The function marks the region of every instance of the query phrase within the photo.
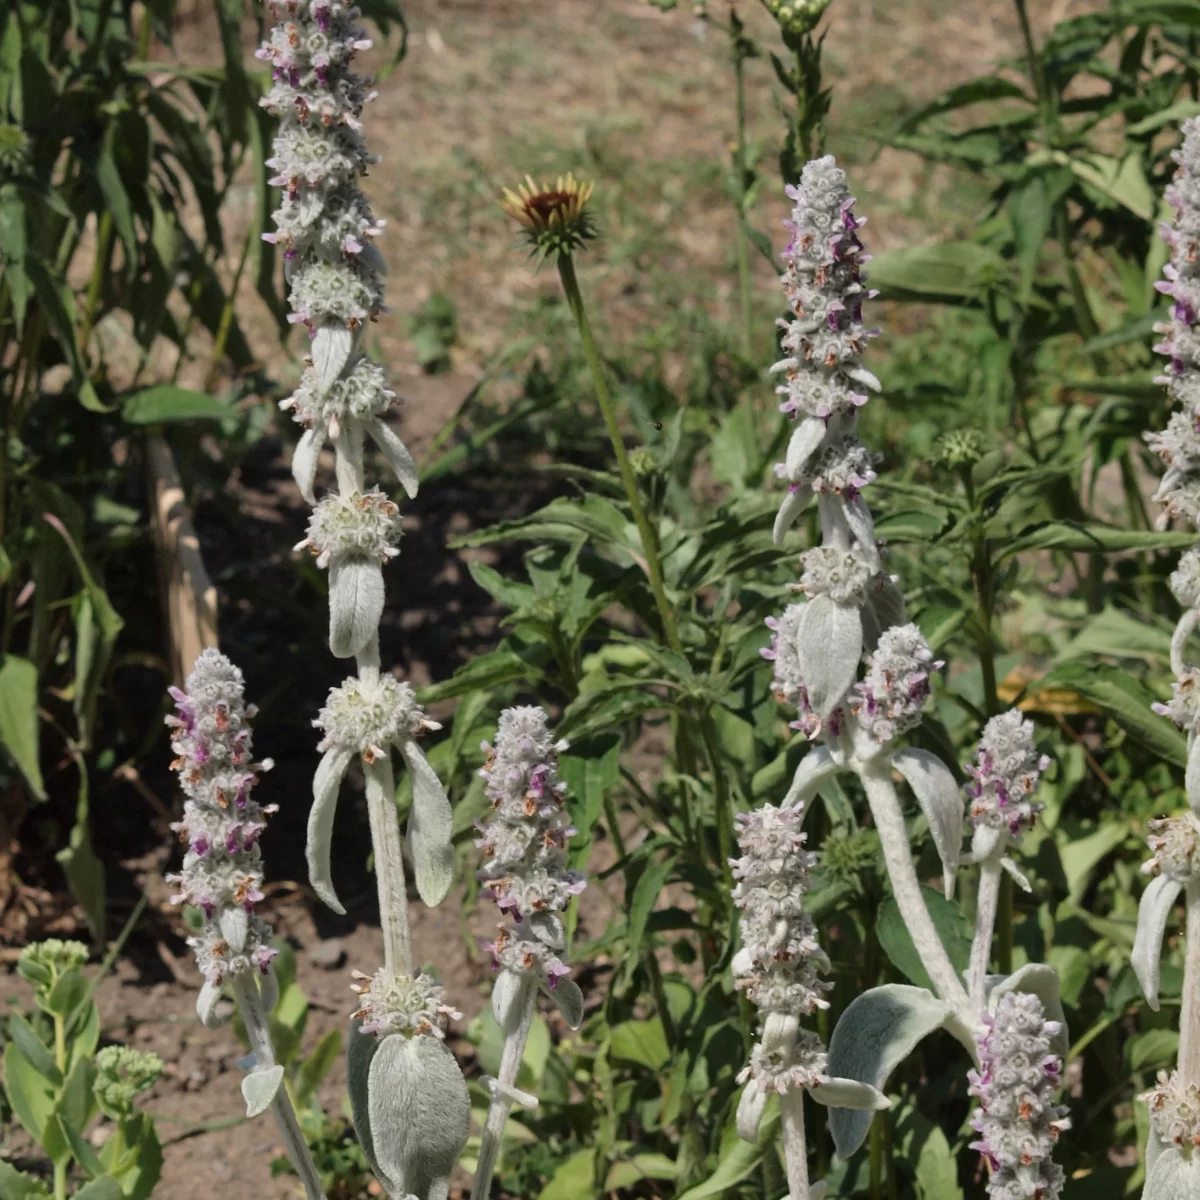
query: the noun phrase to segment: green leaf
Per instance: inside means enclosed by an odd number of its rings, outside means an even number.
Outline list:
[[[640,952],[647,921],[675,864],[675,855],[669,855],[664,859],[650,863],[641,874],[635,886],[628,914],[627,950],[622,986],[627,987],[640,961]]]
[[[148,1113],[140,1112],[125,1119],[122,1124],[124,1148],[120,1164],[109,1163],[110,1173],[118,1180],[125,1200],[147,1200],[160,1180],[163,1163],[163,1154],[153,1119]]]
[[[7,655],[0,669],[0,742],[21,773],[34,797],[39,800],[46,800],[46,794],[39,763],[38,698],[38,671],[32,662],[14,655]]]
[[[306,1106],[316,1090],[340,1057],[342,1044],[341,1030],[334,1029],[327,1032],[311,1053],[300,1065],[294,1084],[296,1104],[301,1107]]]
[[[17,1046],[33,1068],[45,1076],[55,1086],[61,1085],[62,1076],[56,1067],[52,1053],[41,1041],[32,1027],[20,1013],[14,1013],[10,1015],[8,1031],[10,1040]]]
[[[905,118],[900,128],[908,133],[914,131],[930,117],[972,105],[1000,100],[1011,99],[1021,100],[1027,104],[1033,103],[1021,88],[1009,80],[997,75],[989,75],[977,78],[948,89],[916,112]]]
[[[1170,651],[1171,631],[1142,616],[1124,610],[1106,607],[1103,611],[1089,619],[1076,635],[1057,655],[1056,664],[1075,659],[1088,659],[1098,655],[1105,655],[1118,658],[1140,658],[1150,661],[1168,661]]]
[[[1107,664],[1087,664],[1072,661],[1059,665],[1039,681],[1040,687],[1059,686],[1072,689],[1104,708],[1127,733],[1155,755],[1183,768],[1187,767],[1187,745],[1184,737],[1169,720],[1154,713],[1150,707],[1155,698],[1140,680],[1118,668]]]
[[[737,1135],[732,1113],[723,1132],[716,1170],[709,1178],[687,1190],[677,1200],[710,1200],[731,1195],[738,1184],[745,1179],[757,1168],[765,1153],[773,1144],[778,1136],[780,1121],[778,1098],[772,1094],[760,1123],[757,1143],[752,1145],[744,1141]]]
[[[630,1020],[613,1027],[610,1033],[610,1054],[612,1058],[635,1063],[654,1071],[660,1070],[670,1059],[670,1053],[661,1022],[658,1018],[647,1020]]]
[[[922,987],[932,990],[932,984],[926,973],[895,899],[890,896],[880,904],[876,921],[876,934],[889,959],[908,979]],[[959,974],[968,967],[972,940],[967,920],[960,906],[930,888],[922,887],[921,892],[930,916],[954,967]]]
[[[855,999],[841,1016],[830,1040],[827,1073],[831,1076],[864,1082],[882,1090],[893,1069],[912,1053],[921,1040],[944,1025],[950,1013],[949,1007],[924,988],[898,984],[891,984],[869,990]],[[829,1109],[830,1126],[837,1152],[844,1160],[859,1148],[870,1126],[873,1113],[859,1110]]]
[[[559,1166],[548,1183],[539,1194],[539,1200],[578,1200],[582,1197],[594,1194],[595,1150],[586,1148],[574,1153]]]
[[[46,1127],[53,1113],[58,1096],[58,1087],[45,1075],[32,1064],[15,1042],[10,1042],[4,1049],[4,1085],[11,1108],[23,1127],[36,1142],[43,1143]]]
[[[1003,548],[1001,558],[1032,550],[1049,550],[1053,549],[1077,552],[1107,553],[1128,550],[1162,550],[1192,546],[1196,541],[1196,534],[1186,532],[1129,530],[1097,525],[1086,525],[1074,522],[1046,522],[1023,532]]]
[[[1069,898],[1077,904],[1081,901],[1094,871],[1103,859],[1131,836],[1129,828],[1121,821],[1109,820],[1085,836],[1076,836],[1059,846],[1059,855],[1067,881]]]
[[[631,1187],[648,1180],[674,1180],[678,1172],[677,1164],[665,1155],[660,1153],[639,1153],[613,1164],[606,1177],[604,1191],[609,1192]]]
[[[75,1195],[74,1200],[124,1200],[124,1195],[120,1183],[111,1176],[102,1176],[84,1185]]]
[[[1130,1072],[1151,1071],[1171,1066],[1177,1055],[1179,1044],[1179,1032],[1167,1029],[1153,1029],[1130,1038],[1125,1044],[1125,1058]]]
[[[882,299],[936,301],[958,303],[979,297],[986,289],[1009,281],[1009,269],[1003,258],[994,251],[975,242],[945,242],[931,245],[885,250],[872,259],[870,273],[871,285],[880,289]]]
[[[1153,221],[1158,205],[1154,192],[1146,178],[1139,152],[1133,151],[1120,158],[1102,155],[1069,155],[1057,151],[1053,157],[1071,170],[1079,179],[1096,191],[1148,222]]]
[[[535,590],[529,585],[507,579],[493,568],[477,560],[473,560],[468,563],[468,568],[472,577],[494,600],[512,610],[523,608],[534,600]]]
[[[42,1181],[19,1171],[0,1158],[0,1195],[6,1200],[51,1200],[51,1193]]]
[[[228,404],[203,393],[172,385],[159,385],[135,393],[122,401],[121,416],[129,424],[150,425],[209,419],[224,420],[236,414]]]

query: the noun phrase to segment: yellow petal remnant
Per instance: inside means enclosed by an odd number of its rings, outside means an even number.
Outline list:
[[[594,236],[597,231],[586,207],[594,189],[594,183],[577,181],[571,173],[558,178],[553,186],[538,183],[529,175],[515,191],[505,188],[500,206],[505,213],[521,224],[535,254],[540,258],[555,254],[560,256],[569,255]]]

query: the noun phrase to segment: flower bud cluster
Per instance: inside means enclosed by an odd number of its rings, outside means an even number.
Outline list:
[[[272,86],[261,104],[281,121],[269,165],[275,172],[271,182],[283,190],[283,201],[274,215],[277,231],[264,239],[283,245],[290,268],[292,320],[306,324],[311,333],[324,324],[342,324],[353,330],[382,310],[381,260],[370,244],[384,226],[373,215],[357,181],[373,162],[359,131],[362,107],[375,96],[351,69],[355,55],[370,48],[372,42],[358,26],[359,9],[340,0],[268,0],[277,23],[256,55],[272,67]]]
[[[815,1090],[826,1076],[827,1053],[819,1037],[809,1032],[800,1030],[793,1039],[771,1046],[758,1042],[752,1048],[749,1062],[737,1076],[737,1083],[742,1084],[753,1078],[761,1091],[784,1093],[803,1088]]]
[[[555,740],[549,729],[546,714],[539,706],[516,706],[502,711],[494,745],[482,744],[487,758],[480,772],[492,810],[487,821],[476,821],[483,864],[477,875],[484,885],[483,894],[516,920],[515,929],[504,929],[484,947],[492,953],[497,969],[536,974],[551,989],[568,970],[558,957],[566,948],[558,915],[587,884],[582,874],[568,867],[567,845],[574,831],[564,811],[566,785],[558,779],[558,757],[568,743]]]
[[[460,1020],[463,1015],[446,1002],[444,988],[428,974],[422,974],[414,979],[380,969],[373,977],[356,970],[351,973],[355,981],[350,988],[359,996],[359,1007],[352,1015],[352,1019],[362,1022],[360,1032],[381,1037],[396,1033],[411,1037],[425,1034],[443,1040],[448,1020]]]
[[[1143,865],[1142,871],[1153,876],[1164,875],[1186,885],[1200,878],[1200,860],[1196,859],[1200,846],[1200,819],[1190,811],[1177,817],[1149,821],[1150,834],[1146,839],[1153,856]]]
[[[818,942],[813,921],[803,905],[816,855],[804,849],[803,810],[766,806],[737,816],[738,839],[742,857],[730,861],[735,881],[733,901],[742,912],[741,933],[744,947],[733,960],[734,979],[760,1011],[802,1017],[829,1006],[823,995],[832,986],[819,979],[819,971],[829,970],[831,964]]]
[[[1064,1183],[1064,1171],[1051,1159],[1058,1134],[1070,1126],[1065,1107],[1054,1104],[1054,1094],[1061,1085],[1062,1062],[1051,1050],[1051,1041],[1061,1030],[1060,1023],[1046,1020],[1040,999],[1031,994],[1008,992],[1001,997],[994,1015],[984,1017],[985,1030],[976,1038],[980,1049],[980,1069],[969,1071],[969,1093],[981,1101],[971,1125],[982,1136],[970,1146],[984,1156],[992,1171],[987,1187],[990,1200],[1057,1200]]]
[[[815,29],[821,17],[830,4],[832,0],[765,0],[768,9],[776,19],[784,33],[794,36],[806,35]]]
[[[1182,730],[1188,733],[1200,732],[1200,672],[1200,668],[1189,666],[1173,683],[1173,694],[1171,700],[1165,704],[1156,702],[1151,705],[1152,710],[1157,714],[1168,717]]]
[[[1034,727],[1032,721],[1024,720],[1018,710],[1011,710],[988,720],[980,740],[975,763],[967,768],[975,782],[965,788],[970,799],[969,813],[975,829],[990,828],[1005,833],[1009,839],[1017,839],[1031,828],[1043,806],[1032,800],[1040,775],[1050,764],[1048,756],[1038,754],[1034,745]]]
[[[866,602],[867,589],[874,573],[861,554],[854,550],[844,550],[831,546],[822,545],[804,552],[800,557],[802,569],[799,586],[811,599],[827,593],[836,603],[860,607]]]
[[[944,665],[943,661],[934,661],[932,653],[917,624],[890,627],[882,633],[875,651],[867,659],[869,669],[862,680],[855,685],[856,698],[852,700],[850,706],[861,727],[879,743],[888,742],[920,724],[922,707],[930,692],[930,674]]]
[[[396,401],[396,393],[387,387],[385,371],[363,355],[352,362],[344,375],[322,392],[319,384],[317,372],[310,362],[302,374],[299,386],[292,396],[281,402],[280,408],[293,410],[293,420],[307,428],[317,425],[327,426],[331,437],[337,438],[348,420],[369,421],[381,418]]]
[[[353,492],[347,495],[328,493],[315,507],[309,521],[306,538],[295,546],[295,550],[308,549],[316,556],[318,566],[323,568],[340,559],[356,556],[385,562],[399,553],[397,547],[402,535],[400,508],[381,491],[369,491],[364,493]]]
[[[270,946],[270,929],[255,914],[255,906],[263,899],[260,836],[276,806],[260,806],[251,794],[260,773],[273,765],[270,760],[253,763],[250,721],[256,709],[245,704],[242,672],[218,651],[210,647],[202,652],[186,682],[186,691],[170,688],[177,712],[165,718],[172,731],[173,764],[186,797],[182,821],[172,826],[187,848],[180,873],[166,877],[178,889],[171,901],[196,905],[204,915],[204,928],[188,942],[208,983],[218,987],[232,975],[255,969],[266,972],[277,951]]]
[[[334,749],[349,749],[369,762],[385,757],[389,747],[414,739],[425,729],[439,729],[440,725],[427,719],[410,685],[385,672],[373,683],[352,676],[329,692],[326,703],[313,723],[325,735],[316,748],[322,753]]]
[[[1158,379],[1183,408],[1172,416],[1165,431],[1145,435],[1147,442],[1168,466],[1154,499],[1164,504],[1163,524],[1175,518],[1200,527],[1200,305],[1200,123],[1191,118],[1183,123],[1184,143],[1173,155],[1178,167],[1173,184],[1166,189],[1166,199],[1175,211],[1174,224],[1162,226],[1162,235],[1170,250],[1170,259],[1164,269],[1164,279],[1155,286],[1173,300],[1170,321],[1155,327],[1164,337],[1155,349],[1170,359],[1165,374]]]
[[[132,1114],[136,1097],[153,1086],[163,1074],[164,1064],[157,1054],[119,1045],[110,1045],[99,1050],[95,1055],[96,1079],[93,1089],[100,1109],[113,1120]]]
[[[1158,1072],[1155,1089],[1145,1095],[1154,1132],[1162,1143],[1177,1147],[1189,1155],[1200,1145],[1200,1087],[1186,1084],[1177,1070],[1169,1073],[1164,1070]]]

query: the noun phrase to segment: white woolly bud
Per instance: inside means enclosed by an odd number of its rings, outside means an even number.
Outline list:
[[[827,593],[836,603],[851,606],[861,606],[865,603],[867,587],[873,575],[871,568],[857,552],[823,545],[804,552],[800,557],[803,570],[798,586],[811,598]]]
[[[348,373],[336,381],[323,393],[320,389],[315,368],[309,365],[303,372],[299,386],[290,398],[282,402],[280,407],[293,410],[293,420],[306,427],[317,425],[330,425],[333,436],[337,436],[339,426],[351,420],[365,421],[380,418],[396,401],[396,394],[387,387],[384,369],[364,357],[360,357],[348,369]]]
[[[1173,694],[1171,700],[1165,704],[1156,702],[1151,706],[1153,711],[1169,718],[1182,730],[1189,733],[1200,732],[1200,681],[1200,668],[1188,667],[1173,683]]]
[[[1184,884],[1200,879],[1200,862],[1197,858],[1197,852],[1200,848],[1200,821],[1194,813],[1189,812],[1177,817],[1149,821],[1150,835],[1146,838],[1153,857],[1143,865],[1143,872],[1155,876],[1164,875]]]
[[[930,693],[930,673],[945,665],[940,661],[934,662],[932,652],[918,626],[911,623],[886,629],[881,635],[876,650],[867,659],[869,668],[862,681],[855,685],[857,697],[850,705],[862,728],[878,742],[888,742],[920,724],[922,706]]]
[[[356,677],[348,677],[340,687],[332,688],[314,724],[326,734],[317,747],[321,753],[336,748],[350,749],[370,761],[384,754],[390,745],[400,746],[417,736],[423,727],[437,727],[427,721],[410,685],[389,674],[382,674],[376,683],[367,683]]]
[[[981,1101],[971,1123],[981,1137],[971,1147],[981,1152],[992,1169],[987,1188],[991,1200],[1028,1200],[1032,1197],[1057,1200],[1064,1182],[1063,1171],[1051,1158],[1059,1133],[1070,1127],[1066,1108],[1054,1104],[1054,1095],[1061,1085],[1062,1061],[1051,1052],[1051,1040],[1061,1031],[1060,1023],[1046,1020],[1041,1002],[1035,995],[1011,991],[1002,996],[993,1015],[983,1017],[986,1028],[977,1038],[980,1050],[980,1069],[969,1071],[969,1092]]]
[[[322,498],[313,511],[308,526],[306,539],[297,545],[296,549],[308,548],[316,557],[318,566],[325,567],[339,560],[354,556],[383,562],[399,553],[397,547],[402,535],[400,508],[381,491],[343,495],[331,493]]]
[[[426,973],[414,978],[392,975],[381,968],[373,977],[359,971],[353,971],[351,989],[359,996],[359,1009],[352,1014],[352,1019],[362,1021],[360,1033],[379,1035],[402,1034],[406,1036],[430,1035],[442,1040],[448,1020],[460,1020],[463,1015],[446,1002],[443,986]]]

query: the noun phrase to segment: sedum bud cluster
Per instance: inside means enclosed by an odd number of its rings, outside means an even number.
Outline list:
[[[1066,1108],[1055,1104],[1054,1095],[1061,1085],[1062,1062],[1051,1050],[1051,1041],[1062,1030],[1059,1022],[1046,1020],[1041,1001],[1035,995],[1011,991],[1001,997],[994,1014],[983,1017],[985,1029],[978,1036],[980,1070],[969,1072],[969,1093],[979,1098],[979,1106],[971,1124],[981,1137],[971,1146],[982,1154],[992,1171],[987,1187],[990,1200],[1057,1200],[1064,1183],[1063,1169],[1052,1161],[1053,1149],[1060,1132],[1070,1127]]]
[[[1017,710],[1011,710],[990,719],[984,728],[977,750],[975,762],[967,768],[974,781],[965,788],[969,799],[968,814],[975,832],[973,846],[976,858],[981,860],[1003,850],[1011,842],[1018,842],[1023,834],[1031,829],[1043,806],[1032,799],[1041,774],[1049,765],[1051,759],[1038,753],[1034,744],[1034,725]]]
[[[163,1073],[164,1064],[157,1054],[121,1045],[110,1045],[99,1050],[95,1057],[96,1076],[94,1091],[98,1105],[104,1114],[115,1121],[132,1114],[137,1096],[153,1087]]]
[[[188,940],[205,980],[196,1008],[204,1022],[212,1022],[221,987],[235,977],[256,971],[266,975],[277,952],[270,944],[271,930],[254,910],[263,898],[260,837],[276,805],[262,806],[252,796],[259,774],[273,766],[271,760],[253,762],[250,721],[257,709],[245,703],[243,673],[218,651],[209,647],[198,657],[184,689],[170,688],[177,712],[166,717],[176,758],[172,763],[186,797],[182,820],[172,826],[186,849],[180,872],[166,878],[178,889],[171,902],[194,905],[203,913],[203,931]]]
[[[557,989],[559,979],[570,972],[559,956],[565,952],[565,938],[560,914],[587,885],[583,875],[567,866],[567,845],[574,831],[564,813],[566,785],[558,779],[558,755],[568,747],[566,741],[556,741],[549,729],[546,712],[538,706],[516,706],[502,711],[494,745],[483,742],[486,760],[480,771],[492,811],[487,821],[476,821],[483,864],[478,873],[485,895],[516,920],[512,928],[503,927],[495,939],[482,947],[492,954],[495,968],[519,977],[530,977],[549,989]]]
[[[743,947],[732,961],[735,980],[767,1021],[773,1014],[799,1019],[829,1006],[823,995],[832,986],[820,979],[819,973],[830,969],[829,959],[819,945],[812,917],[805,911],[804,900],[816,855],[804,849],[806,835],[802,832],[803,810],[766,806],[737,816],[738,842],[743,856],[730,862],[735,880],[734,903],[742,911],[741,932]],[[825,1068],[824,1050],[814,1036],[800,1033],[782,1043],[759,1041],[739,1081],[754,1078],[762,1091],[782,1091],[811,1086]]]

